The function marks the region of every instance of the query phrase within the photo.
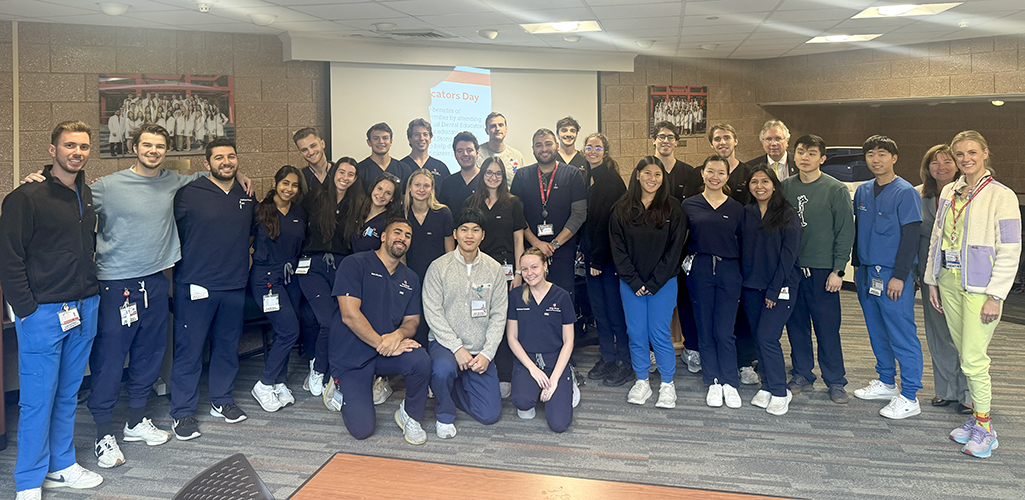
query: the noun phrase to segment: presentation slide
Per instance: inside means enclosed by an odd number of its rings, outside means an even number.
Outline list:
[[[524,153],[527,164],[532,163],[531,137],[538,128],[554,129],[557,121],[566,116],[573,116],[582,126],[577,146],[581,149],[585,135],[598,130],[598,90],[597,73],[593,71],[527,70],[492,69],[476,66],[435,67],[425,66],[331,63],[330,79],[331,125],[331,159],[348,156],[361,160],[370,155],[365,133],[374,123],[385,122],[392,128],[394,136],[391,156],[397,159],[405,157],[410,150],[406,134],[408,123],[415,118],[424,118],[431,122],[434,134],[429,154],[446,163],[452,173],[459,169],[452,152],[452,139],[457,132],[468,130],[482,143],[488,140],[483,121],[492,110],[502,113],[507,119],[509,131],[505,142]]]

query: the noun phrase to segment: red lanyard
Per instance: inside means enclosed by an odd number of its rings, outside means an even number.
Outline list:
[[[952,192],[951,205],[951,209],[953,216],[953,225],[951,239],[953,243],[956,239],[956,225],[961,215],[971,202],[992,180],[992,176],[989,176],[974,189],[959,211],[955,209],[955,204],[957,196],[956,190],[953,194]]]
[[[558,166],[558,162],[556,162],[556,165],[553,170],[546,189],[543,183],[542,174],[541,175],[540,165],[538,165],[538,179],[542,205],[546,207],[557,170]]]

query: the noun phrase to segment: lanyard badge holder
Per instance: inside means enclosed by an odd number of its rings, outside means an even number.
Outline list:
[[[139,320],[139,316],[137,304],[129,301],[130,293],[127,287],[125,288],[123,294],[125,300],[123,304],[119,309],[121,320],[121,326],[130,326],[135,322]]]
[[[877,278],[871,278],[871,285],[869,291],[870,294],[876,296],[881,296],[883,292],[884,287],[884,283],[880,278],[876,277]],[[875,266],[877,274],[881,270],[880,266]]]
[[[268,290],[267,294],[263,296],[263,312],[268,313],[277,311],[280,309],[279,296],[272,292],[272,286],[269,282],[267,285]]]
[[[308,273],[311,266],[312,258],[307,257],[299,259],[297,267],[294,274],[304,275]]]
[[[490,289],[490,284],[486,284],[482,285],[470,285],[476,294],[476,298],[471,299],[471,318],[487,317],[488,313],[487,302],[482,293],[485,288]]]
[[[515,275],[513,265],[506,262],[505,261],[502,265],[503,272],[507,281],[513,280]]]
[[[81,320],[76,306],[69,306],[66,302],[58,313],[59,320],[62,332],[66,332],[73,328],[81,325]]]
[[[538,170],[538,179],[542,208],[541,215],[543,220],[542,224],[538,224],[537,229],[537,237],[548,236],[554,236],[554,228],[552,224],[547,223],[547,218],[548,214],[547,205],[558,167],[558,163],[556,163],[548,183],[547,187],[545,187],[543,181],[539,165]]]

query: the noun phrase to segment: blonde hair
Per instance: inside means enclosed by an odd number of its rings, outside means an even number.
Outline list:
[[[524,251],[520,258],[522,262],[523,257],[530,255],[538,257],[541,261],[543,266],[547,267],[547,258],[539,248],[535,247],[531,247]],[[522,301],[529,306],[530,303],[530,287],[524,282],[522,286]]]
[[[406,192],[404,198],[404,207],[408,210],[412,210],[412,205],[413,201],[411,193],[411,188],[415,177],[422,176],[427,176],[431,181],[431,190],[427,198],[426,202],[430,210],[438,210],[446,206],[435,199],[435,190],[436,184],[433,173],[429,169],[422,168],[414,171],[408,178],[406,182]]]
[[[988,143],[980,133],[974,130],[965,130],[955,135],[950,144],[950,149],[953,150],[955,145],[964,141],[975,141],[985,150],[989,151]],[[984,162],[984,167],[992,173],[993,173],[990,157],[987,157]],[[956,157],[952,158],[956,160]]]

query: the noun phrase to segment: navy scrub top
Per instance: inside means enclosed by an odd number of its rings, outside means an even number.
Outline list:
[[[552,353],[560,350],[563,345],[562,326],[575,323],[576,317],[573,302],[568,292],[553,283],[540,304],[536,304],[531,296],[529,305],[524,303],[522,299],[523,286],[513,289],[510,293],[507,320],[518,320],[518,340],[525,351],[529,353]]]
[[[515,266],[515,246],[513,232],[527,228],[527,224],[523,214],[523,205],[519,198],[512,196],[505,208],[499,208],[498,202],[491,208],[486,207],[486,203],[479,207],[485,217],[485,235],[480,245],[480,250],[501,264],[509,264]]]
[[[453,219],[452,214],[448,207],[443,207],[437,210],[428,210],[422,226],[418,221],[410,208],[407,218],[412,228],[412,237],[406,257],[408,267],[413,270],[422,282],[430,263],[446,253],[444,238],[453,236]]]
[[[434,177],[435,186],[438,186],[442,180],[450,175],[449,167],[443,162],[432,156],[429,156],[422,167],[419,167],[415,161],[408,155],[400,161],[406,164],[414,171],[423,168],[431,171]]]
[[[745,219],[742,225],[742,274],[744,287],[759,290],[765,290],[768,298],[776,300],[782,287],[792,288],[800,282],[800,268],[797,263],[797,257],[800,250],[802,233],[800,220],[795,210],[789,224],[781,230],[769,233],[761,228],[762,215],[756,202],[745,206]]]
[[[539,165],[535,164],[518,169],[512,182],[511,193],[521,199],[524,209],[524,216],[530,230],[537,236],[539,224],[546,223],[553,225],[553,234],[549,236],[538,236],[543,241],[550,241],[562,231],[571,214],[571,206],[573,202],[587,200],[587,190],[583,176],[578,168],[559,162],[553,173],[552,185],[547,204],[548,218],[542,218],[541,187],[538,180]],[[548,179],[544,179],[543,183],[547,192]],[[572,242],[561,242],[564,247]]]
[[[285,264],[289,262],[294,270],[297,265],[298,257],[304,243],[306,228],[306,213],[298,204],[292,203],[286,215],[275,209],[279,224],[280,232],[276,240],[270,240],[267,227],[255,218],[252,233],[254,237],[252,258],[253,260],[252,269],[260,269],[262,273],[277,277],[282,276]]]
[[[461,173],[457,172],[443,179],[440,183],[436,183],[436,196],[439,202],[451,208],[455,208],[462,207],[466,200],[473,195],[483,173],[481,170],[468,184],[464,183]]]
[[[181,244],[181,260],[176,264],[174,278],[177,283],[195,284],[212,291],[235,290],[245,288],[248,281],[250,236],[257,203],[237,183],[226,193],[207,177],[202,177],[186,185],[175,194],[174,213]]]
[[[738,259],[740,255],[741,227],[744,217],[744,206],[732,198],[728,198],[717,209],[713,209],[703,195],[695,195],[683,201],[682,206],[688,218],[690,232],[687,247],[687,254],[707,254],[725,258]]]
[[[385,230],[389,215],[389,211],[385,210],[368,221],[362,227],[358,234],[353,235],[351,246],[352,253],[368,251],[376,251],[381,246],[381,236]]]

